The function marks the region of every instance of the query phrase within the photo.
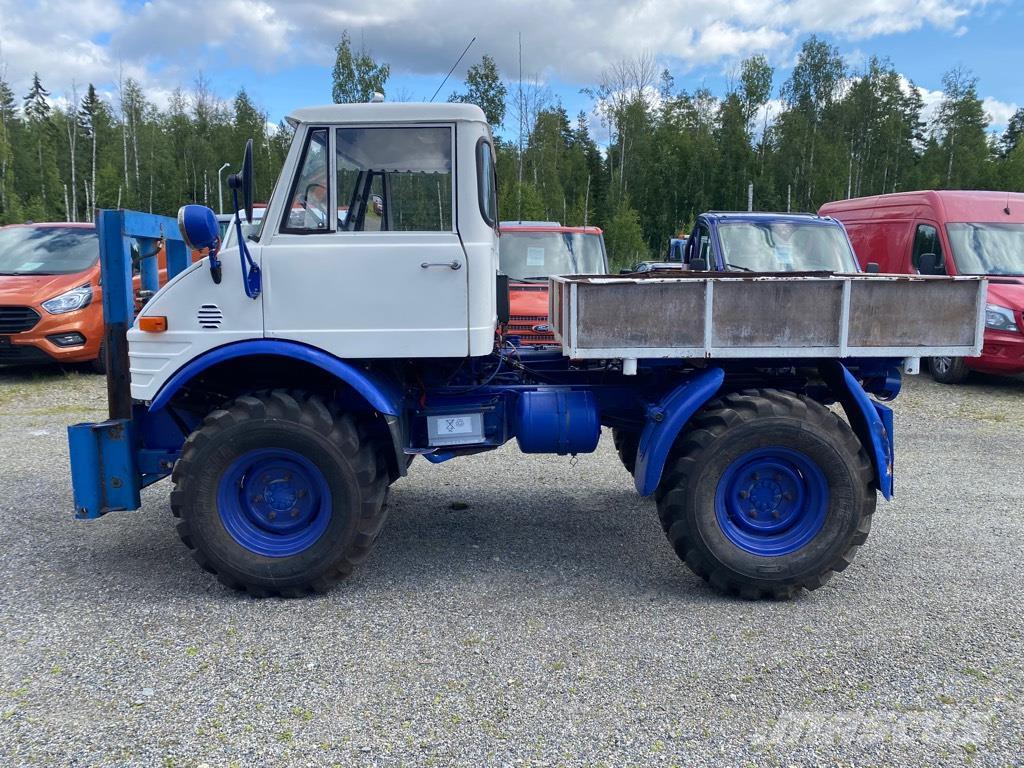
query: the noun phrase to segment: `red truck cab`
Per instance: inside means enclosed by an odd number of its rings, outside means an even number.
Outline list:
[[[510,321],[505,327],[506,336],[518,338],[521,344],[532,345],[554,344],[555,340],[550,324],[548,298],[548,278],[553,275],[608,274],[608,262],[601,228],[591,226],[581,227],[563,226],[556,222],[505,221],[500,224],[499,260],[501,273],[509,276],[510,310]]]
[[[877,263],[882,273],[958,275],[986,275],[989,279],[984,347],[981,356],[973,358],[930,358],[929,367],[934,379],[946,383],[960,383],[972,371],[1000,374],[1018,374],[1024,371],[1024,194],[988,191],[917,191],[851,199],[824,204],[818,213],[836,218],[844,224],[860,264]]]

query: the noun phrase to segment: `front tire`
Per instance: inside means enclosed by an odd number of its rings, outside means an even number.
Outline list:
[[[968,378],[970,371],[963,359],[959,357],[934,357],[928,359],[929,370],[934,380],[940,383],[953,385],[963,383]]]
[[[751,599],[766,598],[785,599],[822,586],[834,572],[845,570],[867,537],[876,500],[872,468],[865,452],[846,422],[813,400],[777,390],[750,390],[727,396],[709,404],[679,441],[656,494],[661,523],[678,556],[696,573],[721,592]]]
[[[199,564],[228,586],[258,596],[278,595],[289,597],[327,590],[365,560],[385,520],[388,474],[378,461],[379,450],[349,415],[334,413],[316,396],[278,390],[266,394],[243,396],[209,415],[188,439],[173,472],[172,513],[179,518],[178,533]]]

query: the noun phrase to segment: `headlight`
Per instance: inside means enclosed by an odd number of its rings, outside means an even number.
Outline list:
[[[51,314],[63,314],[81,309],[89,305],[93,297],[92,286],[87,284],[73,289],[42,303],[42,307]]]
[[[985,315],[985,327],[989,329],[1004,331],[1016,332],[1018,328],[1011,309],[997,305],[987,304]]]

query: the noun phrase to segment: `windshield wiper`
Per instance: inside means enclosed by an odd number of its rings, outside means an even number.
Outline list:
[[[516,277],[510,278],[514,281],[527,282],[535,282],[542,281],[546,282],[548,280],[548,276],[527,276],[523,277]]]
[[[754,272],[754,270],[750,268],[743,266],[734,264],[727,262],[723,262],[727,268],[740,270],[748,272]]]

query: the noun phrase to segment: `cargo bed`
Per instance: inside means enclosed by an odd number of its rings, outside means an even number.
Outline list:
[[[555,337],[569,358],[727,358],[830,357],[846,358],[976,356],[982,348],[987,281],[978,277],[813,273],[759,274],[683,273],[618,276],[571,276],[551,278],[550,315]]]

